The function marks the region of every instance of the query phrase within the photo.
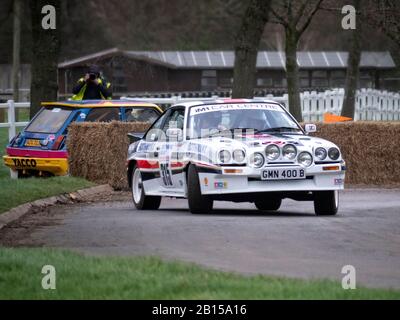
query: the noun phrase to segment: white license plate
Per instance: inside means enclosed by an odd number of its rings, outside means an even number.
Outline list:
[[[300,179],[304,179],[306,178],[305,174],[305,170],[300,168],[290,168],[292,169],[284,168],[270,168],[272,169],[267,169],[262,171],[261,175],[261,179],[264,180],[289,180]]]

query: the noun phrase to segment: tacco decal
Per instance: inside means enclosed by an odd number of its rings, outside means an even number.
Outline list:
[[[36,167],[37,164],[35,159],[15,159],[14,157],[13,161],[15,166],[18,167],[32,167],[32,168]]]

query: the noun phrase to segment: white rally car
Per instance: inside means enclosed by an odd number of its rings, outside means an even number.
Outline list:
[[[191,213],[205,213],[212,210],[213,201],[253,202],[259,210],[278,210],[283,199],[288,198],[300,201],[313,201],[316,215],[335,215],[338,210],[338,190],[344,189],[345,164],[340,151],[336,145],[326,140],[309,136],[308,132],[315,132],[315,125],[306,125],[304,130],[282,105],[272,101],[260,100],[228,99],[211,101],[189,102],[175,105],[165,111],[145,134],[130,133],[131,141],[128,152],[128,179],[132,192],[133,201],[137,209],[158,209],[163,196],[182,198],[187,198]]]

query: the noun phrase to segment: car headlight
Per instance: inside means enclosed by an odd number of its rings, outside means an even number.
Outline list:
[[[295,159],[295,158],[297,154],[297,150],[295,146],[290,144],[283,146],[282,152],[283,156],[288,159],[291,160]]]
[[[263,166],[265,161],[264,156],[260,153],[256,152],[258,153],[254,153],[250,158],[250,165],[251,165],[256,168],[259,168]]]
[[[130,144],[128,148],[128,154],[131,154],[135,152],[136,150],[137,144],[136,142],[131,144]]]
[[[338,148],[333,147],[328,150],[328,154],[329,158],[333,160],[337,160],[340,156],[340,152]]]
[[[320,160],[324,160],[327,156],[327,152],[325,148],[319,147],[315,150],[315,156]]]
[[[245,159],[245,152],[243,150],[237,149],[238,150],[234,150],[233,155],[233,160],[237,162],[243,162]]]
[[[267,146],[265,152],[266,152],[266,156],[268,160],[272,161],[278,159],[280,154],[280,150],[278,146],[273,144]]]
[[[219,153],[219,159],[221,163],[226,163],[230,162],[231,158],[231,153],[227,150],[221,150]]]
[[[313,159],[310,153],[306,152],[301,152],[298,157],[298,163],[305,167],[309,167],[312,164],[313,160]]]

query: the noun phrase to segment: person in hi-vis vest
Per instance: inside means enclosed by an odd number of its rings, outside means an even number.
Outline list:
[[[73,89],[73,94],[72,100],[87,100],[96,99],[94,100],[108,99],[108,100],[112,98],[111,83],[107,82],[102,78],[100,70],[98,66],[92,64],[87,72],[84,77],[79,79],[77,85]]]

